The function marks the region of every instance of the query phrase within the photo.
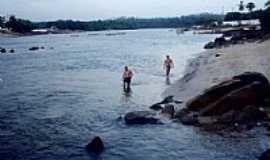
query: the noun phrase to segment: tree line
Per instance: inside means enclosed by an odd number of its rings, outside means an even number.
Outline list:
[[[95,31],[115,29],[115,30],[128,29],[156,28],[171,28],[186,27],[190,27],[196,25],[208,25],[212,23],[217,21],[222,22],[225,16],[218,14],[202,13],[204,14],[191,15],[178,17],[168,18],[151,18],[147,19],[145,18],[123,17],[115,19],[105,20],[88,21],[88,22],[68,20],[62,20],[47,22],[32,22],[28,20],[19,19],[14,16],[11,16],[6,24],[1,23],[0,25],[8,28],[15,32],[25,33],[26,32],[31,32],[31,30],[36,29],[55,27],[59,29],[77,30],[90,31]]]

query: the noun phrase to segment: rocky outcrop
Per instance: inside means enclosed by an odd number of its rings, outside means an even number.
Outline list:
[[[93,152],[97,154],[101,153],[104,149],[104,145],[102,139],[98,136],[93,137],[90,141],[89,144],[87,144],[86,148],[88,152]]]
[[[152,112],[148,111],[133,111],[135,112],[130,112],[125,115],[124,119],[127,125],[128,124],[130,125],[135,124],[155,124],[159,123],[159,119],[157,117],[156,119],[156,114]]]
[[[254,72],[247,72],[233,77],[229,80],[216,85],[209,88],[199,95],[187,102],[186,107],[175,113],[175,118],[180,120],[183,124],[192,125],[200,125],[219,124],[226,125],[245,124],[249,126],[255,125],[259,122],[266,121],[270,120],[269,116],[270,106],[267,102],[269,98],[270,84],[266,77],[260,73]]]
[[[260,103],[262,86],[260,82],[253,82],[253,83],[231,92],[227,94],[213,103],[209,105],[204,107],[200,112],[200,116],[218,116],[232,110],[240,110],[249,105],[255,105]]]
[[[188,109],[192,111],[198,111],[215,102],[227,94],[231,92],[241,88],[252,83],[253,82],[260,82],[261,89],[263,96],[269,93],[269,82],[265,76],[260,73],[254,72],[245,72],[245,73],[235,76],[230,80],[226,81],[225,81],[210,88],[206,90],[201,94],[190,100],[186,104]]]
[[[182,102],[183,101],[176,100],[175,101],[173,96],[167,96],[166,99],[165,97],[163,101],[162,99],[162,101],[152,105],[151,107],[150,105],[150,109],[158,111],[158,110],[162,110],[163,109],[163,105],[171,103],[181,104]]]

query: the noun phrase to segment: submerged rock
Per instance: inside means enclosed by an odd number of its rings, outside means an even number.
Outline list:
[[[32,47],[28,49],[31,51],[39,50],[39,47]]]
[[[7,52],[5,48],[1,48],[0,51],[2,53],[6,53]]]
[[[14,49],[9,49],[11,50],[8,52],[13,53],[16,51]]]
[[[91,139],[89,143],[86,147],[87,151],[96,153],[97,154],[101,153],[104,149],[104,145],[102,139],[100,137],[96,136],[95,137]]]
[[[130,112],[125,115],[124,119],[127,124],[155,124],[159,123],[159,119],[155,117],[155,114],[149,111],[133,111],[135,112]]]

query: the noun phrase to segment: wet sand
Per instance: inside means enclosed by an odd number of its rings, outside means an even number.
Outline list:
[[[247,71],[253,71],[260,72],[266,75],[270,80],[270,40],[262,42],[247,43],[238,45],[231,46],[226,48],[218,49],[208,50],[202,53],[196,58],[191,60],[187,67],[184,75],[181,79],[177,81],[164,91],[163,96],[174,95],[176,99],[182,100],[185,102],[191,98],[203,92],[203,90],[224,80],[229,79],[233,76]]]

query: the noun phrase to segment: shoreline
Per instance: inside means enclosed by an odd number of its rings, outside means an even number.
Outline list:
[[[198,54],[196,58],[190,59],[187,66],[185,66],[185,70],[183,76],[166,89],[162,94],[162,97],[166,97],[172,95],[178,100],[182,100],[184,102],[183,105],[185,105],[187,101],[200,94],[206,89],[223,81],[227,80],[231,77],[244,72],[251,71],[259,72],[265,74],[268,79],[270,79],[270,66],[267,65],[270,60],[270,40],[267,40],[263,42],[247,42],[244,44],[233,45],[229,47],[218,49],[213,49],[207,50]]]

